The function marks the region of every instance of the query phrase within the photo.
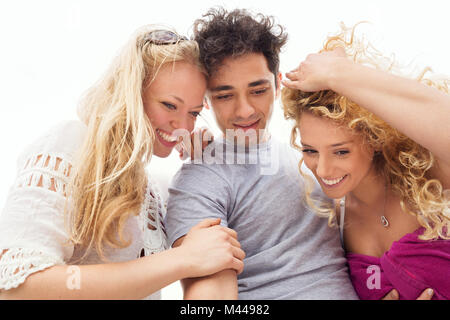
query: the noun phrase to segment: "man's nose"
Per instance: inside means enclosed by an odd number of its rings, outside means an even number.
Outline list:
[[[243,119],[247,119],[251,117],[255,112],[255,108],[250,104],[246,97],[241,97],[241,98],[237,100],[237,103],[235,111],[235,118]]]

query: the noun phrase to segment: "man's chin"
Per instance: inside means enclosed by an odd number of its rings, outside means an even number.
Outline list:
[[[234,141],[235,144],[249,146],[253,145],[258,144],[267,140],[267,133],[266,129],[260,128],[255,129],[251,128],[252,129],[243,130],[240,128],[231,128],[226,130],[225,134],[225,138],[229,141]]]

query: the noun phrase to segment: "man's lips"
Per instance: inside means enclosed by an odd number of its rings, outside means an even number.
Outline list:
[[[260,119],[256,121],[246,124],[235,124],[234,122],[233,126],[239,129],[241,129],[245,131],[251,129],[256,129],[260,121]]]

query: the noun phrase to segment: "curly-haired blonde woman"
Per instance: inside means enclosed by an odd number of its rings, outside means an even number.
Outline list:
[[[430,287],[434,290],[433,299],[450,299],[450,199],[448,194],[450,187],[450,100],[448,93],[448,79],[429,79],[422,72],[415,80],[400,76],[401,69],[389,59],[384,57],[369,44],[355,36],[354,29],[343,28],[341,33],[328,39],[321,53],[309,55],[296,69],[286,75],[282,97],[285,117],[295,121],[291,141],[303,154],[303,162],[312,172],[327,196],[338,200],[335,208],[324,208],[307,193],[308,202],[321,213],[330,215],[330,224],[337,222],[346,251],[352,282],[361,299],[380,299],[391,293],[402,299],[416,299],[420,294],[423,298]]]
[[[176,129],[193,130],[196,118],[202,109],[206,83],[204,72],[199,64],[197,43],[179,35],[173,30],[152,25],[138,30],[124,47],[107,72],[87,93],[79,107],[80,121],[62,123],[34,142],[19,158],[17,180],[10,192],[0,220],[0,297],[6,299],[127,299],[160,298],[159,290],[172,282],[184,278],[210,275],[225,269],[235,269],[238,273],[242,272],[244,255],[234,231],[219,225],[220,219],[203,221],[191,229],[181,247],[168,249],[162,219],[165,213],[165,208],[154,184],[145,169],[152,155],[167,157],[177,142],[172,134]]]

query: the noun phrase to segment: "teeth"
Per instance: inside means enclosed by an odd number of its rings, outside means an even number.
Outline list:
[[[331,180],[329,180],[321,178],[323,182],[327,185],[334,185],[340,182],[345,176],[342,177],[337,179]]]
[[[160,136],[166,141],[171,143],[176,141],[178,139],[175,137],[171,137],[170,135],[166,134],[158,129],[156,131],[159,135]]]

